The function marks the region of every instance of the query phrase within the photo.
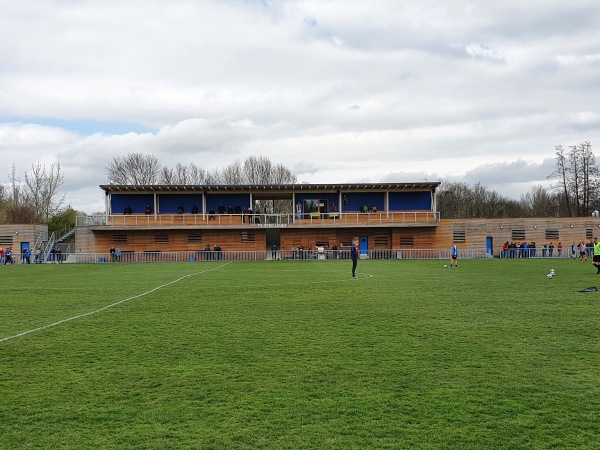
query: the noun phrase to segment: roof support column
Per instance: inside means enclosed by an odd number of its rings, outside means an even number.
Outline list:
[[[386,190],[385,197],[385,203],[384,207],[386,211],[386,218],[389,218],[389,190]]]

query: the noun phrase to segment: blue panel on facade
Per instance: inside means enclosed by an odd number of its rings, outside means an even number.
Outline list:
[[[179,206],[183,207],[183,213],[191,213],[192,208],[195,204],[198,209],[198,213],[202,212],[202,194],[160,194],[158,197],[158,213],[177,213]]]
[[[120,214],[124,212],[125,207],[129,206],[131,209],[133,214],[144,214],[147,205],[153,206],[153,194],[111,194],[111,212],[114,214]]]
[[[381,192],[373,192],[357,193],[351,192],[353,193],[342,193],[343,211],[362,211],[361,207],[365,205],[369,207],[375,206],[379,212],[380,211],[384,210],[385,202],[385,193]]]
[[[390,192],[389,197],[389,209],[394,211],[411,210],[432,210],[431,197],[431,192]]]
[[[210,194],[206,193],[206,205],[207,211],[213,210],[217,212],[220,204],[224,205],[226,212],[230,205],[233,209],[238,206],[243,209],[247,209],[251,207],[250,202],[250,194]]]

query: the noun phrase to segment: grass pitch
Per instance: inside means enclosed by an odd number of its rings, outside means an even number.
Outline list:
[[[127,449],[209,448],[214,449],[320,448],[495,449],[598,448],[600,433],[600,293],[580,293],[576,290],[600,284],[590,263],[564,260],[461,260],[459,269],[443,269],[447,261],[359,261],[358,280],[352,280],[350,261],[272,261],[266,262],[74,265],[34,265],[1,268],[0,337],[0,448]],[[554,279],[545,278],[551,267],[557,271]]]

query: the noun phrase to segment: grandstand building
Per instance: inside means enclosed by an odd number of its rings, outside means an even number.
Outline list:
[[[359,237],[361,255],[380,253],[389,258],[426,250],[448,249],[453,239],[463,252],[470,251],[467,257],[500,256],[504,242],[535,242],[540,250],[543,244],[557,246],[561,241],[564,254],[570,253],[571,242],[590,241],[600,230],[600,218],[481,219],[441,220],[437,210],[436,191],[440,182],[412,183],[294,184],[266,185],[100,185],[105,195],[105,214],[78,218],[75,246],[77,253],[98,254],[117,247],[124,253],[198,252],[217,246],[224,251],[248,252],[291,251],[295,249],[344,249],[349,247],[354,236]]]

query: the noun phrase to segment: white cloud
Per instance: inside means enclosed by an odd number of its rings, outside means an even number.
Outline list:
[[[153,153],[166,165],[194,162],[210,171],[251,155],[263,155],[296,171],[303,182],[377,181],[397,176],[411,182],[410,177],[475,180],[506,190],[506,185],[522,189],[538,183],[556,144],[573,145],[588,140],[600,146],[600,67],[598,55],[600,5],[590,0],[474,3],[463,0],[417,2],[338,0],[227,1],[90,0],[73,5],[58,1],[25,0],[3,4],[0,12],[0,152],[5,174],[13,163],[23,172],[36,162],[60,161],[65,174],[65,189],[75,208],[91,211],[104,208],[97,184],[105,183],[104,169],[112,157],[134,152]],[[81,123],[95,124],[86,132]]]

